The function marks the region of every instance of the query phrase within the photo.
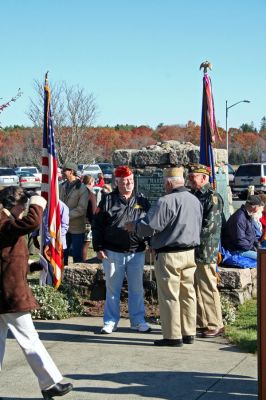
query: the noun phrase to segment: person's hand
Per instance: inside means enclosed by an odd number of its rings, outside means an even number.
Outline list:
[[[125,223],[123,228],[128,232],[130,233],[135,231],[135,223],[133,222],[127,222]]]
[[[96,253],[97,254],[97,258],[101,260],[106,259],[108,258],[104,250],[101,250]]]
[[[46,259],[49,261],[51,260],[51,252],[48,245],[47,244],[44,248],[43,252]]]

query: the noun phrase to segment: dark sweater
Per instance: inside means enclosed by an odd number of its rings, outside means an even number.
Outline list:
[[[243,204],[234,214],[230,216],[224,227],[222,237],[222,245],[226,250],[233,251],[243,251],[254,250],[254,246],[256,242],[256,236],[254,226],[251,218],[248,214],[246,209]]]

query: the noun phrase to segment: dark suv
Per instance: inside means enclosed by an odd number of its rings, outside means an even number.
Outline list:
[[[249,163],[247,164],[243,164],[239,166],[235,173],[234,179],[233,192],[238,194],[240,196],[246,192],[249,186],[254,186],[255,191],[260,192],[266,192],[266,163]]]
[[[105,183],[111,183],[112,181],[112,175],[114,168],[113,164],[112,163],[108,163],[100,162],[98,164],[100,167],[104,176]]]

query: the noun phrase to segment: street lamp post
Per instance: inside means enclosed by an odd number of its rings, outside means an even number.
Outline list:
[[[228,129],[227,123],[228,119],[228,110],[233,107],[241,103],[250,103],[250,101],[248,100],[242,100],[235,103],[229,106],[228,107],[228,102],[226,99],[226,147],[228,158],[228,162],[229,160],[229,152]]]

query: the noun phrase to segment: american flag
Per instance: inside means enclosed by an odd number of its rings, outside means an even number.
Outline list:
[[[61,236],[61,227],[60,208],[59,197],[58,174],[58,166],[56,153],[52,117],[51,110],[50,97],[51,95],[48,83],[47,74],[46,75],[44,89],[44,116],[43,139],[42,162],[42,185],[41,189],[42,195],[47,201],[48,223],[48,230],[51,238],[49,246],[51,257],[49,261],[53,268],[53,282],[56,289],[60,286],[63,267],[63,250]]]

